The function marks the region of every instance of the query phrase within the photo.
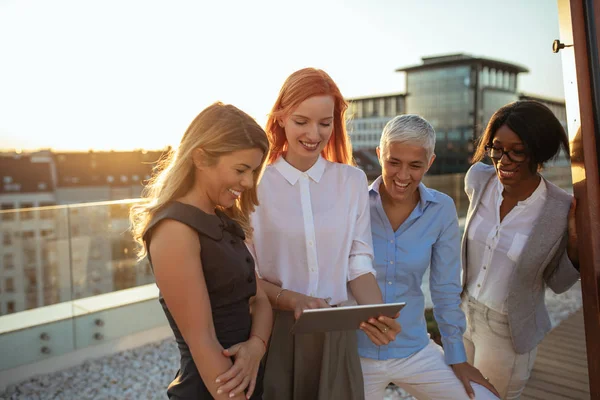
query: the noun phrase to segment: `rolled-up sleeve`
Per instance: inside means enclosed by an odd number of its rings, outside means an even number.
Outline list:
[[[432,249],[430,285],[434,314],[442,339],[445,356],[445,360],[448,365],[467,361],[463,338],[466,327],[466,318],[460,307],[461,281],[460,246],[460,234],[455,206],[450,198],[447,205],[445,204],[444,211],[440,218],[446,221],[438,238]]]
[[[370,215],[368,182],[365,174],[361,171],[360,181],[356,191],[358,196],[357,219],[349,257],[349,262],[348,281],[354,280],[364,274],[371,273],[376,277],[376,273],[373,264],[374,259]]]

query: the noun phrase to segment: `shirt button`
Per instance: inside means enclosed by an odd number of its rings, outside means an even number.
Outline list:
[[[312,246],[313,244],[312,240],[311,242],[310,240],[308,243],[309,246]]]
[[[390,265],[391,264],[395,263],[393,261],[389,261]]]
[[[483,269],[486,270],[488,268],[485,266],[483,266]]]
[[[248,283],[252,283],[254,279],[253,275],[250,275],[247,280]]]
[[[477,287],[480,288],[481,286],[481,284],[477,284]]]
[[[389,242],[393,244],[394,242],[394,240],[389,240]]]
[[[252,259],[249,255],[247,258],[246,256],[246,261],[249,263],[253,262],[252,261]]]
[[[388,285],[392,285],[394,283],[392,281],[388,281]]]

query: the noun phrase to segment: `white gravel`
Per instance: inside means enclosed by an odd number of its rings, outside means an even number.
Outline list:
[[[175,375],[178,368],[179,357],[177,347],[173,338],[102,358],[88,361],[83,364],[63,371],[59,371],[49,375],[39,376],[9,387],[4,393],[0,393],[0,400],[26,399],[31,400],[60,399],[128,400],[157,399],[166,399],[166,388]],[[549,291],[546,296],[546,302],[553,324],[557,324],[579,309],[582,304],[580,283],[579,283],[564,294],[556,295]],[[413,399],[396,388],[389,387],[384,400]]]

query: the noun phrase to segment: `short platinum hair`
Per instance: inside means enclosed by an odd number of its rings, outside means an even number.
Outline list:
[[[387,123],[383,130],[379,145],[381,153],[385,152],[391,143],[404,143],[423,147],[426,151],[428,161],[434,155],[436,136],[435,130],[429,122],[420,116],[413,114],[405,114],[397,116]]]

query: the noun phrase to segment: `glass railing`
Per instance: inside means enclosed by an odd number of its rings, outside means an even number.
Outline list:
[[[0,315],[17,313],[42,307],[114,292],[154,283],[152,272],[148,260],[136,261],[136,248],[129,230],[129,211],[131,206],[140,200],[128,200],[0,211],[1,232],[0,253]],[[468,200],[464,191],[464,174],[427,175],[423,182],[429,187],[450,195],[454,200],[460,218],[465,218],[468,205]],[[566,165],[553,165],[542,172],[549,180],[568,191],[572,191],[570,166]]]
[[[139,200],[124,200],[113,202],[93,203],[0,211],[0,343],[3,355],[0,370],[13,367],[75,350],[140,331],[165,322],[161,311],[147,315],[148,306],[137,305],[152,299],[157,307],[155,299],[158,293],[148,260],[137,261],[136,248],[130,233],[128,215],[130,207]],[[108,316],[107,310],[121,310]],[[14,334],[19,334],[20,339],[15,342]]]
[[[129,230],[128,212],[135,199],[113,202],[93,203],[0,211],[2,239],[0,246],[1,264],[0,300],[1,304],[0,312],[4,315],[108,293],[147,284],[154,282],[148,260],[137,262],[134,243]]]

